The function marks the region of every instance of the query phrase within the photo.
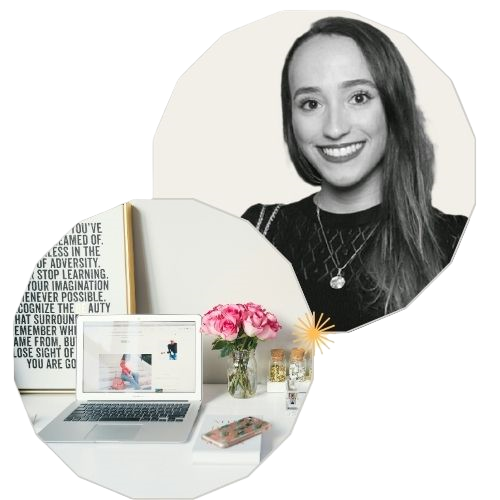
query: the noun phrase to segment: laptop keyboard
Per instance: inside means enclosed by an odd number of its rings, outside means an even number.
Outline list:
[[[148,421],[171,422],[182,422],[189,408],[189,403],[84,403],[76,408],[69,416],[65,418],[65,421],[107,421],[111,422],[128,421]]]

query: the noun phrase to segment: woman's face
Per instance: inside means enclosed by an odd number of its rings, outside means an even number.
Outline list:
[[[289,81],[292,100],[292,121],[295,138],[302,152],[326,182],[332,186],[343,190],[367,184],[380,190],[381,178],[379,163],[385,152],[387,137],[387,128],[385,114],[381,100],[365,59],[361,51],[352,39],[336,35],[317,35],[298,48],[292,59],[289,72]]]

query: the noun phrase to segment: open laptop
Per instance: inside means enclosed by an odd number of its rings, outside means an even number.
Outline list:
[[[38,433],[45,442],[187,442],[202,401],[202,355],[201,351],[200,316],[194,315],[111,315],[87,316],[79,315],[77,323],[76,401]]]

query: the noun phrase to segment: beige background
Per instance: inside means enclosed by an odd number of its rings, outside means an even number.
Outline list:
[[[308,29],[313,21],[329,15],[343,15],[371,21],[345,12],[288,12],[276,14],[224,35],[197,60],[179,80],[165,110],[154,139],[154,197],[194,197],[238,215],[254,203],[292,202],[316,190],[298,177],[288,156],[282,136],[280,89],[281,70],[287,52],[295,39]],[[436,149],[436,181],[433,193],[433,204],[445,212],[469,215],[474,204],[474,138],[452,83],[442,71],[405,35],[372,22],[376,26],[390,36],[400,50],[413,75],[419,104],[426,118],[427,129]]]

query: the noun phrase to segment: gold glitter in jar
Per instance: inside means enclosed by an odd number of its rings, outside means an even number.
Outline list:
[[[286,379],[286,363],[284,358],[285,354],[283,349],[271,349],[271,357],[269,369],[269,382],[284,382]]]
[[[286,367],[282,364],[273,363],[270,368],[270,372],[269,379],[272,382],[284,382],[286,379]]]

